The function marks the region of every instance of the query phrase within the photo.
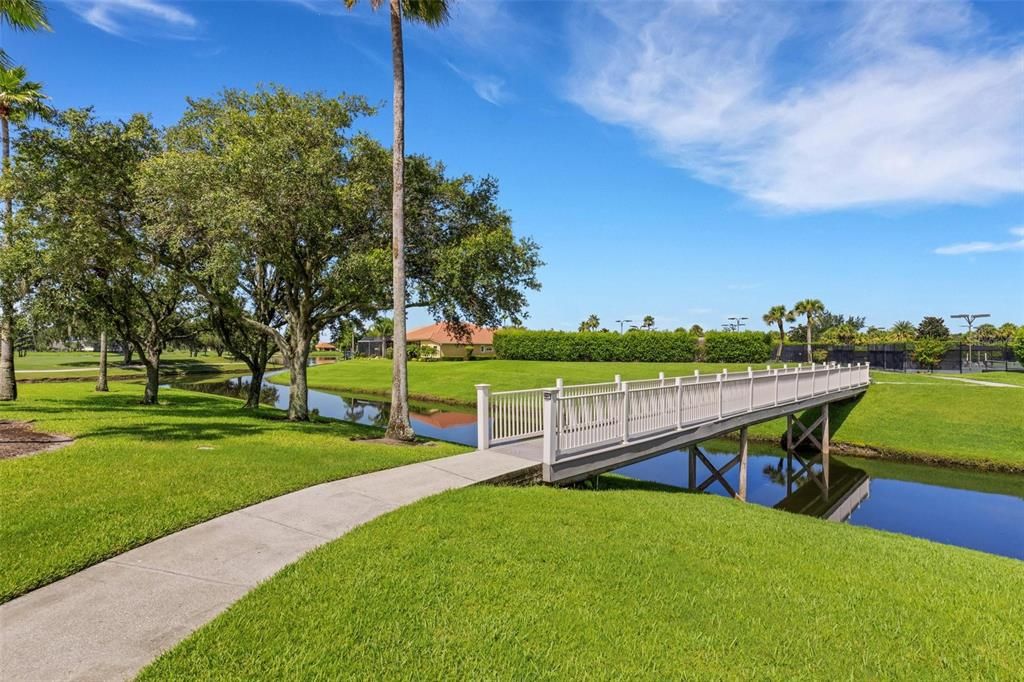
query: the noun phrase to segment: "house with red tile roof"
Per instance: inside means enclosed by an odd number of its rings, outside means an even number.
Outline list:
[[[430,357],[448,359],[486,358],[494,356],[493,340],[494,330],[472,325],[466,325],[468,333],[464,336],[458,336],[448,329],[444,322],[411,330],[407,334],[407,344],[418,345],[421,350],[421,357]]]

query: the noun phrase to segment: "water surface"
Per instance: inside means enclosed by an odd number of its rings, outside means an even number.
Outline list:
[[[847,523],[905,534],[1024,560],[1024,476],[833,456],[831,475],[833,488],[845,481],[858,486],[866,479],[867,497],[855,496],[861,502],[849,513],[841,514]],[[787,477],[786,451],[771,445],[750,444],[746,494],[747,502],[820,515],[836,500],[835,489],[826,503],[822,490],[820,465],[799,477]],[[409,412],[416,434],[472,446],[476,445],[475,411],[448,406],[413,403]],[[389,404],[382,399],[309,390],[309,407],[323,416],[385,428],[389,414]],[[689,480],[689,453],[674,451],[621,468],[618,473],[634,478],[686,488],[696,486],[710,475],[708,468],[698,460],[695,483]],[[173,384],[177,387],[245,398],[249,377]],[[722,468],[738,452],[738,441],[714,440],[701,445],[711,465]],[[261,398],[263,403],[287,410],[288,388],[264,381]],[[716,480],[705,492],[727,496],[739,490],[739,466],[723,474],[731,491]]]

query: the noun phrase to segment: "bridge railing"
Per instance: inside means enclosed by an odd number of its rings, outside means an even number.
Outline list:
[[[552,460],[611,443],[624,442],[670,430],[683,428],[869,383],[869,365],[855,365],[816,365],[754,370],[739,373],[699,374],[668,378],[662,373],[655,379],[623,382],[618,375],[613,382],[567,385],[559,378],[554,387],[494,392],[485,384],[477,385],[478,447],[485,449],[494,445],[545,436],[545,456],[550,445]]]

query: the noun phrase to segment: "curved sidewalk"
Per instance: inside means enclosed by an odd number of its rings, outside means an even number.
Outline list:
[[[440,492],[476,484],[539,478],[539,454],[524,448],[509,447],[468,453],[409,465],[317,485],[238,510],[178,532],[105,561],[0,606],[0,680],[105,680],[130,678],[151,661],[209,621],[260,583],[313,549],[382,514]]]

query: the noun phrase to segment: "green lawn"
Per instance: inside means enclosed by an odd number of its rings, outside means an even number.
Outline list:
[[[965,375],[968,378],[999,383],[1011,384],[1024,387],[1024,372],[987,372],[975,374]]]
[[[350,441],[350,437],[379,433],[367,427],[327,420],[314,424],[289,424],[275,410],[261,409],[259,416],[240,410],[240,402],[215,396],[176,390],[161,391],[161,406],[139,406],[142,386],[114,382],[108,395],[95,393],[89,383],[26,384],[17,403],[0,403],[0,419],[33,420],[38,430],[76,436],[77,442],[60,450],[16,459],[0,460],[0,602],[161,536],[252,503],[321,482],[459,452],[466,450],[447,443],[412,448]]]
[[[73,351],[69,352],[37,352],[31,351],[24,356],[15,358],[16,376],[21,381],[87,379],[96,377],[100,356],[98,352]],[[191,357],[187,351],[168,351],[161,356],[161,369],[166,374],[186,374],[246,370],[245,364],[227,355],[218,357],[214,354]],[[145,377],[145,370],[137,356],[133,360],[132,367],[120,367],[123,357],[119,354],[109,353],[108,358],[108,376],[113,377]]]
[[[1020,434],[1024,433],[1024,391],[981,386],[940,379],[928,374],[872,372],[875,383],[860,401],[832,408],[833,442],[871,448],[887,454],[921,460],[1024,472],[1024,450]],[[507,390],[552,385],[556,377],[563,377],[568,384],[610,381],[617,372],[626,380],[656,377],[660,370],[668,376],[687,375],[698,369],[704,374],[721,370],[721,365],[686,363],[567,363],[495,360],[471,362],[410,362],[410,393],[420,399],[471,405],[475,403],[475,383],[490,383],[493,390]],[[390,361],[363,359],[311,368],[309,374],[310,387],[339,392],[386,395],[390,390]],[[785,430],[784,420],[753,427],[755,437],[777,440]],[[726,365],[732,371],[745,371],[747,365]],[[287,383],[287,375],[279,374],[271,381]]]
[[[906,537],[783,513],[712,496],[661,492],[476,487],[444,494],[388,514],[319,549],[277,575],[145,670],[141,679],[861,679],[1019,679],[1024,671],[1024,601],[1024,563]]]
[[[724,367],[732,371],[746,371],[748,364],[585,362],[564,362],[481,360],[465,362],[450,361],[409,363],[410,396],[420,400],[475,405],[475,384],[489,383],[494,391],[554,386],[556,378],[562,377],[566,384],[609,382],[619,373],[625,381],[656,378],[660,370],[670,377],[692,375],[696,369],[703,373],[717,373]],[[391,362],[383,359],[358,359],[312,368],[307,372],[310,388],[366,394],[390,395],[391,387]],[[271,381],[286,385],[289,377],[285,374],[273,377]],[[767,365],[758,365],[754,368],[763,368]]]
[[[951,463],[990,469],[1024,472],[1024,391],[982,386],[938,379],[918,378],[906,383],[875,383],[860,399],[833,407],[830,416],[834,442],[873,449],[888,455],[938,463]],[[751,432],[756,437],[776,439],[785,431],[784,419],[752,427]],[[886,376],[880,381],[889,381],[891,376]],[[805,420],[816,418],[811,413]]]

